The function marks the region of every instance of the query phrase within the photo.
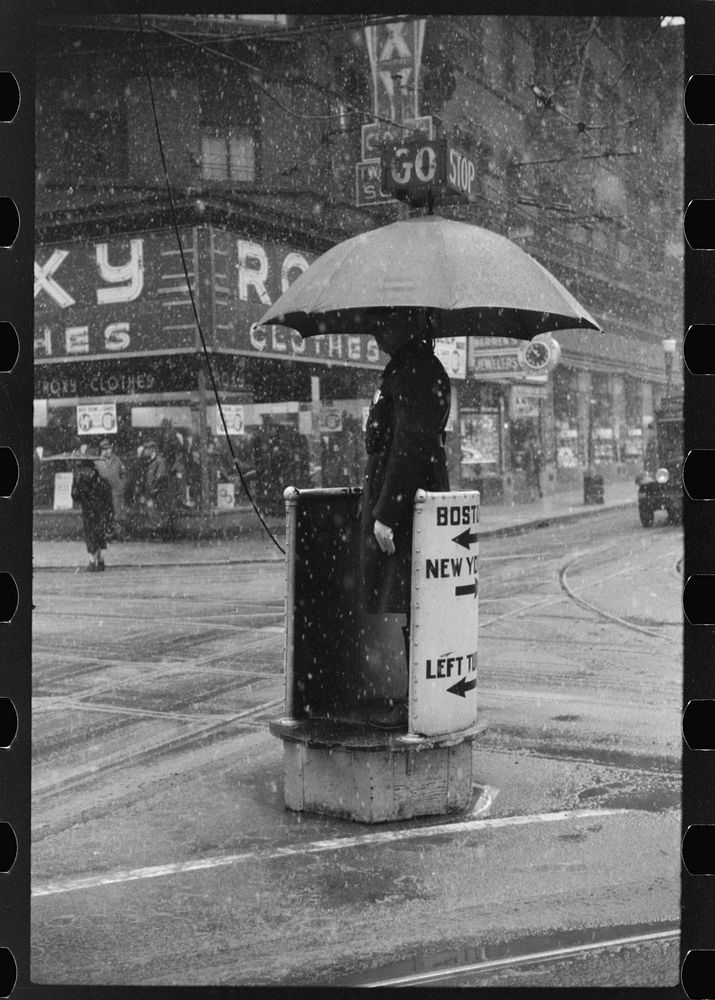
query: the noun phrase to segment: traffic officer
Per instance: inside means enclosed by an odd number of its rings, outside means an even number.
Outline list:
[[[374,334],[379,347],[390,356],[368,414],[365,439],[367,455],[361,509],[361,577],[363,610],[368,613],[399,613],[408,616],[403,632],[409,663],[409,620],[411,589],[411,553],[415,493],[419,489],[442,492],[450,489],[444,448],[451,396],[449,377],[434,353],[433,320],[427,312],[396,312]],[[397,701],[389,700],[384,710],[370,715],[369,723],[379,728],[396,729],[405,727],[407,722],[407,698]]]

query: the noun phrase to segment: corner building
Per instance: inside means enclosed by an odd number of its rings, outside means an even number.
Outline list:
[[[213,390],[217,388],[237,456],[264,509],[280,511],[282,488],[292,482],[328,486],[359,484],[363,462],[362,423],[384,362],[372,338],[352,335],[307,339],[282,328],[253,328],[264,309],[320,254],[339,241],[405,216],[407,209],[381,194],[377,164],[380,142],[425,132],[452,136],[478,168],[468,198],[440,204],[436,211],[506,234],[550,269],[603,325],[605,333],[560,332],[561,360],[547,377],[526,375],[515,359],[515,345],[476,336],[439,346],[455,390],[448,459],[454,487],[479,485],[485,503],[527,495],[526,444],[535,437],[542,453],[541,478],[544,491],[574,487],[586,467],[598,466],[606,479],[630,474],[639,464],[643,432],[665,385],[662,338],[681,338],[682,29],[663,29],[658,18],[421,17],[280,15],[142,16],[71,17],[44,15],[38,23],[36,81],[35,444],[50,454],[112,434],[118,453],[131,464],[142,441],[165,433],[169,422],[190,459],[185,498],[199,510],[215,510],[234,474]],[[36,484],[36,506],[52,506],[51,484],[40,475]],[[240,484],[233,481],[235,503],[242,503]]]

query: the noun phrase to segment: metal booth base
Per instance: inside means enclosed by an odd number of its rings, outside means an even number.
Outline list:
[[[271,721],[269,730],[284,743],[284,796],[286,809],[326,814],[365,823],[379,823],[429,815],[444,815],[463,812],[470,804],[473,792],[472,743],[479,728],[443,737],[423,737],[408,733],[391,733],[368,727],[357,718],[312,718],[300,720],[282,718]]]

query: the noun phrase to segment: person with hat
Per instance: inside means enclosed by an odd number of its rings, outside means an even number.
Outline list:
[[[72,500],[80,505],[82,511],[83,531],[86,547],[91,559],[86,569],[90,572],[104,571],[105,566],[102,554],[114,529],[114,512],[111,487],[108,481],[100,475],[94,462],[89,459],[78,462],[71,489]]]
[[[406,616],[403,631],[406,661],[409,662],[412,536],[415,494],[417,490],[449,491],[449,479],[444,448],[451,401],[451,389],[448,374],[434,353],[432,318],[417,312],[412,316],[392,318],[389,327],[375,329],[374,335],[380,349],[391,356],[369,410],[365,435],[367,458],[361,504],[361,589],[363,609],[367,614],[396,613]],[[367,724],[384,729],[405,729],[407,722],[407,696],[400,699],[388,699],[388,704],[370,715]]]
[[[111,488],[115,520],[115,529],[123,529],[126,519],[124,500],[126,473],[124,463],[114,450],[114,444],[111,439],[104,437],[99,444],[101,462],[98,469],[101,476],[109,482]]]
[[[175,514],[175,507],[172,501],[172,488],[169,469],[165,458],[159,449],[157,442],[152,439],[144,442],[141,451],[141,461],[143,469],[140,502],[147,511],[154,511],[149,520],[156,518],[152,526],[167,538],[173,538]]]

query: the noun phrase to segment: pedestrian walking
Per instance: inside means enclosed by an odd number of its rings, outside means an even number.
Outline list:
[[[363,608],[368,613],[399,613],[407,616],[403,630],[407,660],[409,664],[409,618],[411,591],[411,555],[415,492],[421,488],[432,491],[449,491],[449,481],[444,448],[451,395],[449,377],[434,353],[430,319],[425,313],[396,317],[389,329],[376,330],[377,345],[391,357],[369,410],[365,439],[367,454],[361,509],[361,559]],[[368,719],[371,725],[386,729],[401,728],[407,724],[407,697],[389,704]]]
[[[100,475],[94,463],[90,460],[78,462],[73,480],[71,494],[73,502],[77,502],[81,506],[84,538],[90,560],[86,570],[92,572],[103,571],[105,567],[102,551],[106,548],[114,527],[114,512],[111,487],[108,481]]]
[[[114,443],[108,438],[103,438],[99,445],[101,462],[98,469],[101,476],[109,482],[111,488],[114,513],[115,532],[123,533],[126,520],[126,516],[124,500],[124,494],[126,482],[126,471],[123,461],[116,453],[114,449]]]

